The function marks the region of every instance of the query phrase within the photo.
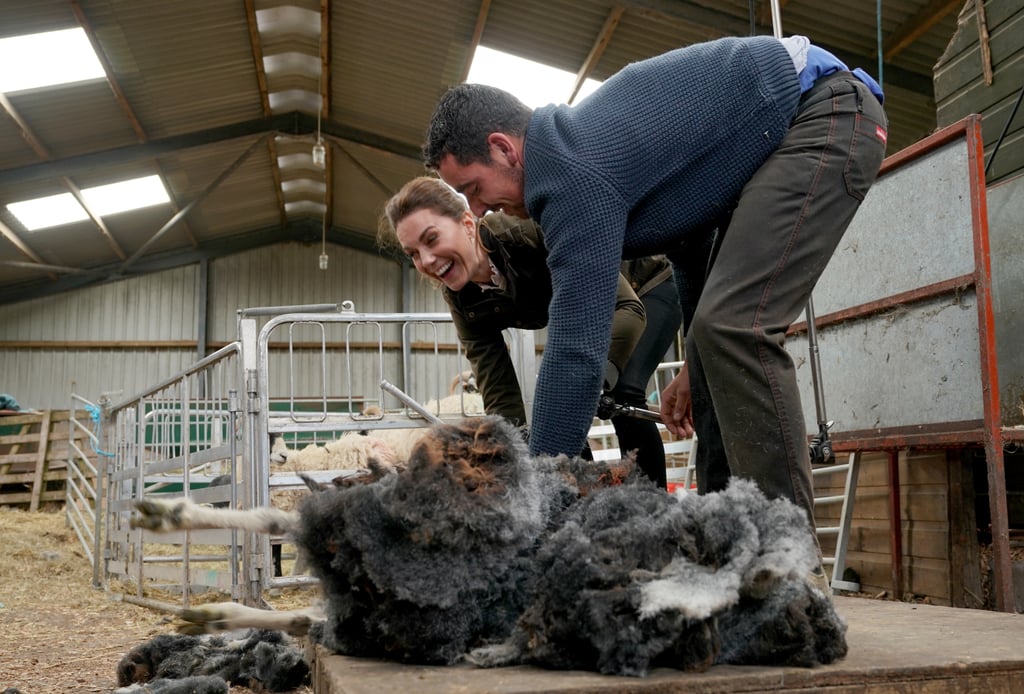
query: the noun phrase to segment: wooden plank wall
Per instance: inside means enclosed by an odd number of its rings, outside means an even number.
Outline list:
[[[0,506],[8,506],[35,511],[49,503],[63,503],[65,499],[65,486],[67,475],[69,424],[68,410],[44,410],[36,413],[21,413],[0,417]],[[75,436],[78,447],[89,453],[94,465],[97,458],[83,432],[79,431]],[[78,416],[88,421],[86,412],[80,412]]]
[[[1020,0],[984,0],[984,24],[987,35],[983,39],[975,2],[966,2],[958,20],[958,26],[945,51],[934,67],[934,88],[938,128],[949,125],[972,113],[980,113],[983,117],[983,138],[987,158],[1005,129],[1006,135],[987,175],[988,184],[1024,170],[1024,120],[1018,116],[1010,120],[1017,97],[1024,84],[1024,5]],[[991,68],[992,82],[987,83],[985,72]]]
[[[902,585],[894,588],[891,555],[888,455],[879,451],[863,453],[857,488],[846,565],[859,575],[862,592],[873,594],[884,592],[897,599],[928,597],[934,604],[981,608],[980,554],[974,509],[974,489],[971,480],[970,457],[957,450],[911,451],[899,465],[902,551]],[[834,505],[816,509],[816,519],[819,525],[836,525],[840,508]],[[842,479],[816,479],[816,495],[842,493]],[[822,540],[825,555],[833,552],[834,540]]]

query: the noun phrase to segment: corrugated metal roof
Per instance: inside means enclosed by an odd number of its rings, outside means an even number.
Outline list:
[[[111,93],[109,85],[103,79],[88,82],[23,92],[9,96],[10,102],[21,117],[30,124],[33,132],[49,153],[51,158],[58,159],[131,144],[138,141],[132,128]],[[82,131],[91,134],[88,139],[81,138]],[[26,146],[26,153],[31,155],[30,161],[36,158]],[[75,124],[69,128],[69,120]]]
[[[0,7],[0,37],[83,25],[101,51],[111,80],[9,94],[0,127],[0,303],[8,303],[126,275],[154,271],[284,240],[337,243],[372,250],[379,212],[388,195],[423,170],[418,154],[424,129],[440,94],[466,74],[478,22],[482,22],[481,44],[577,72],[588,65],[588,76],[603,80],[624,65],[676,47],[721,36],[750,34],[749,2],[742,0],[485,0],[475,3],[462,0],[263,0],[224,2],[201,0],[6,0]],[[885,0],[881,20],[890,124],[890,152],[907,145],[935,128],[931,69],[951,39],[962,0]],[[161,174],[175,202],[105,220],[111,238],[89,221],[29,234],[5,209],[6,203],[130,177]],[[876,4],[854,0],[782,2],[782,28],[834,49],[847,61],[876,72],[878,50]],[[320,117],[328,167],[322,171],[311,163],[322,87],[328,108]],[[767,2],[758,0],[756,32],[771,33]],[[604,50],[591,66],[587,61],[596,45]],[[181,208],[189,209],[183,220],[168,224]],[[329,59],[321,76],[321,49]],[[265,136],[242,161],[242,153]],[[610,16],[618,20],[605,36]],[[900,36],[912,37],[893,49]],[[928,25],[918,36],[910,30]]]
[[[2,11],[3,20],[0,24],[0,38],[45,32],[76,27],[77,23],[69,2],[65,0],[4,0]]]
[[[109,5],[113,27],[122,37],[126,54],[109,56],[114,77],[150,139],[154,139],[246,120],[262,116],[262,108],[243,2],[167,2],[163,0],[112,0],[98,5]],[[88,17],[93,3],[82,3]],[[102,42],[100,26],[96,25],[97,38]]]

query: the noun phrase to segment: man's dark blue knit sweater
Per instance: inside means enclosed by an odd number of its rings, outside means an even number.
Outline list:
[[[524,198],[530,216],[544,227],[553,287],[547,342],[537,383],[530,438],[531,452],[552,454],[578,451],[586,436],[598,399],[609,340],[620,260],[668,251],[695,230],[706,228],[732,207],[744,185],[781,142],[798,107],[801,91],[796,69],[783,43],[771,37],[729,38],[690,46],[627,66],[576,106],[547,106],[534,111],[524,141]]]

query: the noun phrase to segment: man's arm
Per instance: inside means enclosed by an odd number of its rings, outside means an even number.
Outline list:
[[[596,176],[590,176],[575,163],[547,157],[539,148],[529,150],[532,161],[527,168],[527,205],[544,230],[553,292],[549,312],[548,335],[539,373],[531,422],[530,448],[533,454],[576,454],[582,447],[595,414],[610,344],[627,208],[617,193]]]

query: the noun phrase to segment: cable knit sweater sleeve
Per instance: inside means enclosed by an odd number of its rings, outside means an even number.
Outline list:
[[[534,151],[529,154],[539,160],[553,185],[550,193],[558,196],[562,184],[571,178],[573,194],[580,192],[583,199],[600,200],[601,204],[585,206],[551,205],[545,207],[539,223],[545,229],[553,291],[549,312],[548,336],[539,372],[531,423],[530,447],[533,454],[553,454],[578,451],[585,440],[600,396],[602,376],[609,349],[615,305],[627,208],[616,193],[597,176],[591,175],[577,165],[540,151]],[[542,186],[534,190],[541,196],[546,194]],[[580,230],[586,230],[586,239],[579,239]]]

